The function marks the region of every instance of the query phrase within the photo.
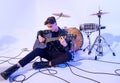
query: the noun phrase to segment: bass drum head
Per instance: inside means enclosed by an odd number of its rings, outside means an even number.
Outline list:
[[[72,34],[77,36],[75,40],[74,38],[72,41],[72,46],[70,52],[74,52],[78,50],[82,47],[83,43],[83,36],[81,32],[75,27],[69,27],[71,28],[66,28],[66,31],[70,34]]]

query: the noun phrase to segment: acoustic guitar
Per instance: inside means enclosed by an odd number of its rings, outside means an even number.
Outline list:
[[[47,38],[46,38],[44,43],[39,42],[39,40],[37,38],[33,47],[33,49],[38,48],[45,48],[46,47],[48,42],[59,40],[60,36],[59,37]],[[64,38],[69,40],[73,40],[77,38],[77,35],[69,34],[62,36]]]

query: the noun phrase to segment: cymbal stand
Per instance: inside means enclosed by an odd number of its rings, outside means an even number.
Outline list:
[[[95,56],[95,60],[97,60],[97,56],[102,56],[103,54],[103,48],[101,43],[102,39],[103,39],[106,44],[109,48],[113,55],[114,57],[115,55],[115,54],[112,50],[110,46],[106,41],[104,37],[101,36],[101,30],[100,32],[101,24],[101,15],[102,13],[100,9],[98,13],[97,14],[97,15],[99,19],[99,25],[98,29],[99,33],[95,40],[88,53],[89,54],[90,54],[93,48],[96,44],[97,43],[98,43],[97,46],[96,52],[97,52],[99,53]]]

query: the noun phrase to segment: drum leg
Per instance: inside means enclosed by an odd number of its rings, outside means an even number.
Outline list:
[[[91,45],[90,36],[91,32],[86,32],[88,40],[89,40],[89,42],[88,46],[86,46],[83,50],[84,52],[87,48],[89,52],[89,49],[90,51]]]
[[[90,49],[90,45],[86,46],[83,50],[84,52],[87,48],[89,50]]]
[[[102,39],[109,48],[113,55],[113,56],[117,56],[115,54],[108,43],[107,42],[104,37],[100,36],[97,36],[97,37],[94,42],[89,51],[88,54],[90,54],[92,50],[98,41],[96,52],[97,52],[99,53],[95,56],[95,60],[97,60],[97,56],[99,56],[103,55],[103,46],[101,45]]]

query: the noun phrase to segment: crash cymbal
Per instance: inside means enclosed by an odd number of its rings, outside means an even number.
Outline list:
[[[96,16],[101,15],[108,14],[108,12],[97,12],[99,13],[90,14],[93,15],[98,15]]]
[[[69,17],[71,16],[61,13],[53,13],[53,15],[61,17]]]

